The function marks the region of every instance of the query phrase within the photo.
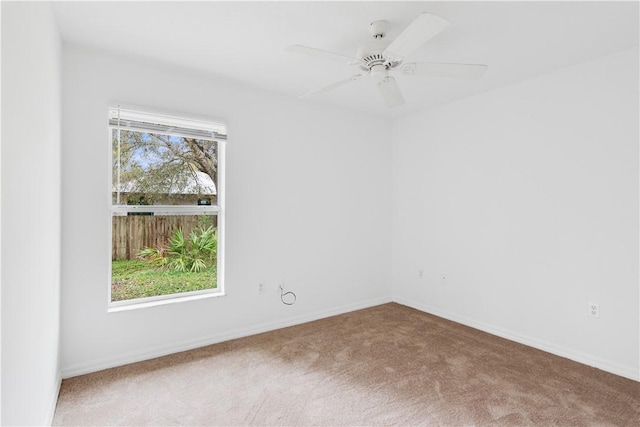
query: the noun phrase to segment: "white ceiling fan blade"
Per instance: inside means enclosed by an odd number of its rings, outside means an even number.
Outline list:
[[[313,56],[319,58],[323,58],[348,64],[358,64],[362,62],[356,58],[349,57],[344,55],[301,45],[292,45],[285,48],[285,51]]]
[[[299,98],[304,98],[321,93],[329,91],[349,83],[356,80],[360,78],[364,74],[357,74],[348,78],[314,90],[303,95]]]
[[[488,67],[486,65],[478,64],[441,63],[407,63],[402,66],[403,73],[409,75],[421,75],[439,77],[451,77],[474,78],[478,78],[482,76]]]
[[[388,107],[391,108],[404,104],[404,99],[402,94],[394,78],[389,76],[387,76],[378,83],[378,87]]]
[[[403,58],[416,50],[425,43],[448,27],[451,24],[447,20],[438,16],[427,13],[423,13],[416,18],[385,50],[384,54],[390,56],[398,58]]]

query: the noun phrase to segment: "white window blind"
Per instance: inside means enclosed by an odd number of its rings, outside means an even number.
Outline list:
[[[221,123],[190,118],[176,117],[171,115],[137,111],[133,109],[117,107],[118,106],[109,108],[109,126],[113,128],[119,128],[123,130],[171,135],[189,138],[212,140],[220,140],[225,141],[227,138],[226,126]]]

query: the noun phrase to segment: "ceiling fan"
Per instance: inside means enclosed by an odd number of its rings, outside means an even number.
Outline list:
[[[350,57],[340,54],[300,45],[294,45],[287,47],[285,51],[310,55],[320,58],[335,60],[358,68],[358,73],[347,78],[304,94],[301,98],[332,90],[357,80],[367,75],[373,77],[377,82],[378,88],[387,106],[391,108],[404,104],[404,99],[395,79],[390,73],[400,72],[406,75],[418,75],[442,77],[479,77],[488,69],[486,65],[476,64],[404,62],[404,58],[412,53],[425,43],[447,28],[451,24],[446,19],[429,13],[421,13],[395,40],[389,41],[385,39],[389,23],[384,20],[373,21],[370,25],[370,32],[373,39],[369,44],[360,48],[355,57]]]

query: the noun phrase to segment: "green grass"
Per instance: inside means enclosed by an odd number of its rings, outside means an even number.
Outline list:
[[[114,260],[112,264],[112,301],[119,301],[185,292],[207,289],[214,289],[217,285],[217,276],[215,266],[200,272],[180,272],[151,265],[147,262],[135,260]]]

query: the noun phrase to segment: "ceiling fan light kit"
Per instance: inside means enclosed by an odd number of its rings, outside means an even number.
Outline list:
[[[382,95],[385,102],[389,108],[392,108],[401,105],[405,102],[402,94],[400,91],[394,78],[390,76],[385,76],[378,84],[379,90]]]
[[[447,28],[450,24],[446,19],[429,13],[422,13],[392,41],[388,42],[385,37],[390,24],[385,20],[378,20],[370,23],[369,28],[372,39],[370,43],[359,48],[355,58],[349,57],[335,53],[300,45],[293,45],[286,48],[288,52],[305,54],[320,58],[338,60],[351,66],[357,66],[361,73],[304,94],[302,98],[332,90],[356,80],[365,75],[369,75],[377,81],[380,94],[388,107],[392,108],[402,105],[405,101],[394,77],[389,74],[397,71],[407,76],[460,77],[480,77],[487,69],[487,65],[475,64],[415,63],[403,63],[405,57],[414,52],[428,41]]]

